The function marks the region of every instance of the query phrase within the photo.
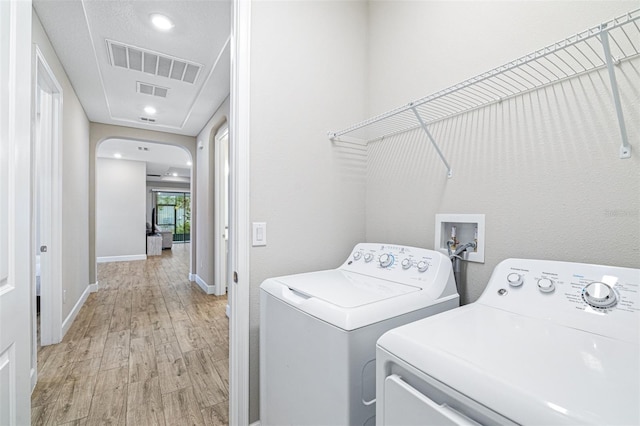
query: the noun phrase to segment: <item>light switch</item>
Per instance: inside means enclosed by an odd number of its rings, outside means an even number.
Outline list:
[[[266,246],[267,242],[266,237],[266,222],[253,222],[253,247],[260,246]]]

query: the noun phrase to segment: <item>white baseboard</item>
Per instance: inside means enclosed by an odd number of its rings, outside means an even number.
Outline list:
[[[90,284],[89,287],[89,292],[92,293],[97,292],[99,289],[99,283],[97,280],[96,283]]]
[[[31,368],[30,372],[31,386],[31,392],[32,394],[34,389],[35,389],[37,382],[37,371],[35,368]]]
[[[64,337],[71,326],[77,315],[87,299],[89,294],[91,291],[91,285],[88,285],[83,293],[67,317],[63,322],[62,327],[62,337]]]
[[[230,310],[230,306],[231,305],[227,304],[225,309],[225,313],[227,318],[230,318],[231,308]]]
[[[259,420],[255,422],[250,424],[249,426],[260,426],[260,424],[261,424]]]
[[[130,261],[146,260],[148,257],[144,254],[140,255],[136,255],[116,256],[111,256],[97,257],[97,263],[107,263],[111,262]]]
[[[190,282],[194,282],[196,279],[196,274],[189,273],[189,274],[188,278]]]
[[[195,282],[204,290],[206,294],[214,294],[215,290],[215,287],[209,285],[196,274],[195,277]]]

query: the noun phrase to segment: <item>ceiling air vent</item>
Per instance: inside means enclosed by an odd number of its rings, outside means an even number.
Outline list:
[[[156,121],[156,119],[147,117],[139,117],[141,121],[148,123],[155,123]]]
[[[169,89],[151,84],[138,81],[137,84],[137,92],[140,93],[159,97],[166,98],[168,93]]]
[[[106,40],[112,66],[143,72],[154,75],[168,78],[193,84],[196,80],[202,68],[199,64],[182,59],[166,55],[156,52],[117,42],[110,40]]]

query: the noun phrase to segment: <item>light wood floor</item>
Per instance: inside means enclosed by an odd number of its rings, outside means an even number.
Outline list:
[[[183,244],[143,261],[107,263],[98,266],[99,291],[90,295],[61,344],[43,347],[38,350],[38,383],[32,395],[32,424],[115,425],[222,425],[228,423],[228,320],[225,315],[226,297],[207,296],[196,284],[188,281],[189,244]]]

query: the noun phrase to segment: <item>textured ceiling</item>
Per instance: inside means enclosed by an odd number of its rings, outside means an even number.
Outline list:
[[[230,20],[230,2],[211,0],[156,1],[128,0],[34,0],[34,7],[61,61],[90,120],[95,122],[133,127],[193,136],[197,135],[229,94],[230,55],[229,50]],[[113,66],[107,41],[128,45],[151,54],[149,58],[159,55],[177,62],[191,63],[202,67],[194,83],[147,72]],[[167,32],[161,32],[152,27],[149,18],[152,13],[162,13],[173,20],[175,27]],[[164,98],[137,92],[139,82],[168,89]],[[158,111],[154,116],[144,113],[144,106],[152,106]],[[155,120],[155,122],[142,121],[140,117]]]

